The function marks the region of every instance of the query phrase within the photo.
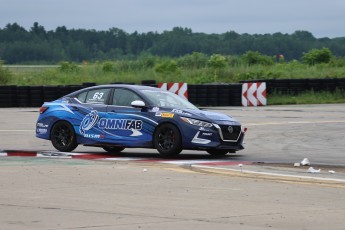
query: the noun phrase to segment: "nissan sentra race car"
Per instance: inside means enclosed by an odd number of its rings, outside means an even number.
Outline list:
[[[188,101],[179,96],[168,91],[153,87],[134,85],[101,85],[87,88],[74,92],[52,102],[45,102],[40,109],[40,113],[36,125],[36,137],[51,140],[52,145],[58,150],[64,152],[71,152],[79,145],[100,147],[109,152],[116,153],[128,148],[155,148],[164,157],[178,155],[183,149],[198,150],[206,150],[209,154],[218,156],[244,149],[243,142],[245,132],[238,121],[227,115],[199,109]]]

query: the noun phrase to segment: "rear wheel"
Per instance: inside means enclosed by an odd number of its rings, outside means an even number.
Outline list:
[[[211,155],[216,156],[222,156],[226,155],[229,151],[230,150],[218,149],[210,149],[206,151]]]
[[[154,135],[154,140],[153,140],[155,148],[157,149],[161,156],[166,157],[178,155],[182,150],[182,146],[181,135],[179,130],[175,125],[171,124],[164,124],[157,128],[157,129]]]
[[[102,148],[106,151],[110,153],[118,153],[124,150],[125,149],[124,147],[114,146],[103,146]]]
[[[53,127],[51,131],[51,141],[53,146],[58,150],[64,152],[69,152],[74,150],[78,145],[76,138],[75,132],[73,126],[69,123],[65,121],[58,121]]]

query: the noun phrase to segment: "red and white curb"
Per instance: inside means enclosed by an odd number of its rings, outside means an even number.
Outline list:
[[[71,159],[99,160],[114,161],[130,161],[148,163],[161,163],[179,165],[198,165],[221,166],[225,166],[242,164],[243,165],[249,165],[253,162],[247,162],[232,161],[225,159],[193,159],[189,160],[183,159],[170,159],[135,157],[130,157],[116,156],[107,154],[91,153],[79,153],[47,151],[37,151],[39,152],[31,151],[0,151],[0,157],[29,157],[48,158]]]
[[[94,160],[117,161],[130,161],[140,163],[158,163],[178,165],[187,165],[196,168],[219,170],[225,170],[229,171],[261,175],[266,176],[286,177],[290,178],[303,179],[310,179],[320,181],[331,181],[336,182],[345,183],[345,179],[335,178],[316,177],[308,176],[296,175],[280,173],[266,172],[247,170],[242,168],[246,165],[252,165],[254,162],[246,161],[235,161],[228,159],[193,159],[189,160],[183,159],[168,159],[136,157],[130,157],[116,156],[107,154],[93,153],[83,153],[47,151],[14,151],[0,150],[0,161],[2,157],[26,157],[49,158],[72,159]],[[241,166],[241,170],[237,168],[226,167],[227,166]]]

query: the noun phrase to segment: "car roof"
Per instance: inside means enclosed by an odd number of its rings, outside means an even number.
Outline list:
[[[107,84],[105,85],[101,85],[93,86],[81,89],[77,91],[71,93],[67,95],[66,96],[66,97],[73,96],[80,93],[81,92],[94,89],[103,88],[125,88],[135,90],[154,90],[161,91],[162,89],[154,87],[149,86],[137,85],[119,84]]]

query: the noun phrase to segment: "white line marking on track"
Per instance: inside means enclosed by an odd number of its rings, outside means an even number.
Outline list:
[[[284,177],[288,177],[304,179],[320,180],[327,181],[340,182],[345,183],[345,180],[341,179],[327,178],[318,177],[302,176],[293,175],[276,173],[262,172],[253,171],[247,170],[243,170],[224,168],[214,167],[210,166],[196,165],[192,165],[192,167],[199,168],[209,169],[222,170],[237,172],[247,173],[263,175],[270,176]]]
[[[102,158],[99,160],[114,161],[138,161],[146,159],[144,158],[134,158],[124,157],[120,157],[116,158],[114,157],[112,158]]]
[[[162,163],[178,165],[191,165],[195,164],[210,163],[219,163],[228,162],[224,160],[223,161],[219,160],[169,160],[171,161],[167,160],[161,160],[163,161],[159,161]]]

